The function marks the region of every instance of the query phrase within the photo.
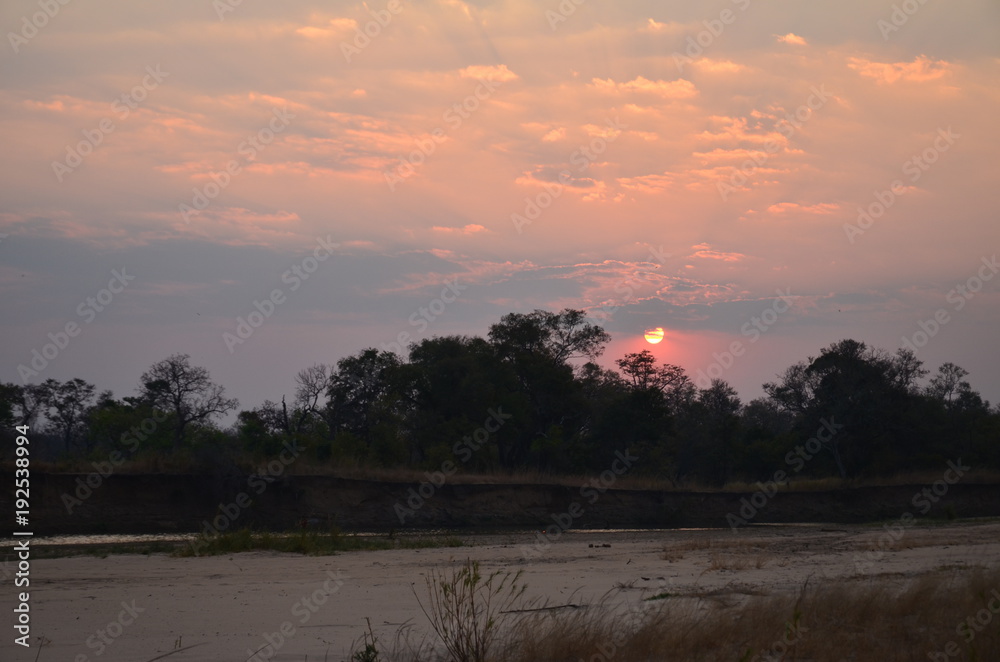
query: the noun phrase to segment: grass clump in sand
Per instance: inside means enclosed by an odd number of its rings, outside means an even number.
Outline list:
[[[421,609],[454,662],[484,662],[495,659],[492,655],[502,633],[502,625],[508,612],[522,600],[526,587],[520,580],[522,573],[498,570],[484,575],[478,561],[467,560],[461,567],[448,574],[430,573],[426,579],[428,598],[426,605],[418,599]]]

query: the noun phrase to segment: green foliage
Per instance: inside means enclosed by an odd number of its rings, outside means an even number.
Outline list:
[[[664,600],[672,597],[676,597],[676,595],[668,592],[662,592],[646,598],[645,597],[644,601],[655,601]]]
[[[354,652],[351,658],[352,662],[379,662],[381,659],[377,646],[378,641],[373,632],[371,625],[370,619],[366,618],[368,629],[363,635],[362,648]]]

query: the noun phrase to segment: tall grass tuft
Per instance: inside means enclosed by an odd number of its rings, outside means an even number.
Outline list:
[[[478,561],[467,560],[462,566],[448,574],[442,574],[432,571],[426,578],[428,597],[426,605],[417,597],[421,609],[445,647],[453,662],[486,662],[492,659],[491,655],[502,634],[506,613],[522,600],[526,587],[521,581],[521,571],[514,573],[499,570],[483,575]]]

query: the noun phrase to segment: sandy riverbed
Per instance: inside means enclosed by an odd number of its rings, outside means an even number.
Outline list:
[[[253,651],[282,640],[272,660],[347,660],[369,616],[377,634],[387,641],[405,623],[421,633],[428,628],[413,591],[425,597],[424,577],[430,569],[455,565],[468,557],[480,561],[485,569],[523,569],[529,595],[552,606],[572,604],[604,609],[645,609],[650,605],[642,599],[663,592],[697,598],[795,591],[806,579],[866,582],[880,576],[894,581],[937,569],[1000,565],[1000,523],[994,521],[907,528],[896,541],[884,528],[811,525],[758,527],[733,533],[728,530],[695,531],[567,532],[545,549],[532,549],[535,538],[529,534],[474,536],[466,548],[353,552],[324,557],[255,553],[199,558],[141,556],[79,557],[33,561],[31,583],[32,649],[14,646],[10,626],[0,645],[0,659],[7,661],[113,661],[146,662],[164,654],[172,662],[244,662]],[[13,589],[9,580],[5,582],[1,601],[12,625]],[[49,642],[38,651],[38,635]]]

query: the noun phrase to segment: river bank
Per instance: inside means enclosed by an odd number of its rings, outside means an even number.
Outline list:
[[[76,474],[32,474],[32,525],[37,536],[94,533],[160,533],[214,531],[253,528],[281,531],[304,526],[323,528],[334,525],[345,531],[384,531],[414,529],[525,529],[730,527],[797,522],[859,523],[913,517],[916,521],[1000,516],[1000,485],[935,482],[927,484],[881,486],[802,491],[775,490],[771,484],[752,492],[696,492],[609,488],[601,490],[589,485],[409,483],[288,474],[268,480],[259,476],[234,475],[226,477],[183,474],[115,474],[105,478]],[[0,507],[10,511],[9,493],[0,494]]]

